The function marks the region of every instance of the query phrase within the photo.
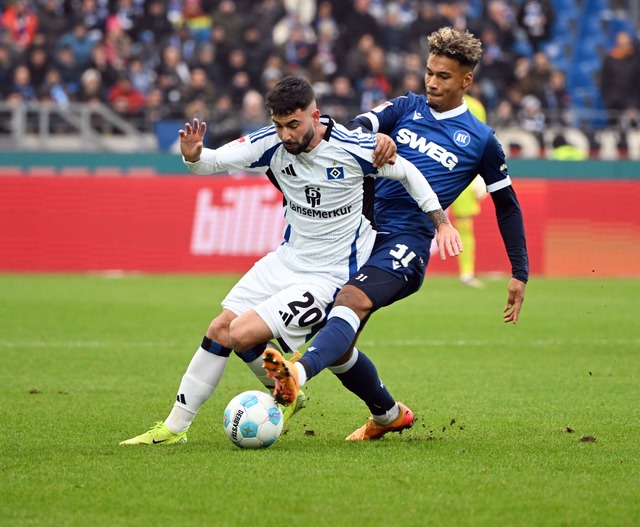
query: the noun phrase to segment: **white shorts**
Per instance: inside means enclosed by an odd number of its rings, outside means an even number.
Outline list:
[[[275,338],[282,339],[291,350],[298,349],[313,336],[319,324],[323,323],[338,291],[335,277],[329,275],[297,272],[286,266],[277,251],[268,254],[257,262],[240,280],[232,289],[222,302],[222,307],[240,315],[253,308],[269,327]]]

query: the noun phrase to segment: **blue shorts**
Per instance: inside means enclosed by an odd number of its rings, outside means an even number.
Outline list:
[[[374,306],[372,312],[389,305],[418,291],[422,284],[430,255],[431,239],[422,236],[400,233],[378,233],[372,253],[366,263],[351,277],[347,283],[363,291],[371,300]],[[367,322],[365,318],[361,327]]]

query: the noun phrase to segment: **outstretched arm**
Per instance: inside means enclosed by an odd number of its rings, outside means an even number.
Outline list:
[[[198,161],[202,153],[204,136],[206,132],[207,125],[204,121],[200,124],[198,118],[193,118],[193,125],[186,123],[185,126],[185,130],[179,130],[180,142],[180,148],[182,154],[186,162],[194,163]]]
[[[529,265],[523,219],[518,200],[512,187],[508,186],[492,193],[491,195],[495,205],[498,224],[512,268],[512,277],[508,286],[508,296],[507,303],[503,311],[503,319],[505,323],[512,322],[517,323],[524,299],[525,287],[528,279]]]
[[[192,123],[185,123],[185,128],[178,131],[180,141],[180,149],[185,163],[191,172],[200,175],[207,175],[223,173],[232,173],[237,170],[241,170],[253,172],[265,172],[266,163],[257,163],[269,145],[266,141],[259,141],[252,143],[241,138],[225,144],[216,149],[207,148],[203,146],[204,138],[207,128],[206,123],[194,118]]]

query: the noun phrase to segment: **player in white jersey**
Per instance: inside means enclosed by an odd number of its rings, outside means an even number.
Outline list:
[[[283,243],[274,251],[257,262],[224,299],[222,313],[213,319],[181,382],[174,407],[165,422],[160,422],[150,430],[120,444],[174,444],[186,442],[186,432],[200,407],[212,394],[222,376],[232,350],[241,355],[255,373],[261,372],[261,356],[265,343],[277,338],[286,351],[296,349],[312,336],[324,319],[338,290],[369,256],[376,235],[365,213],[365,178],[379,176],[399,180],[436,226],[441,256],[458,254],[461,249],[458,233],[448,221],[434,193],[420,172],[410,163],[398,156],[394,164],[375,169],[371,157],[376,146],[376,135],[350,131],[329,119],[321,119],[311,85],[300,77],[288,77],[280,80],[267,97],[267,105],[271,111],[273,124],[215,150],[202,148],[207,126],[196,119],[179,132],[183,159],[190,170],[197,174],[211,174],[239,170],[265,172],[283,194],[286,223]],[[264,374],[261,379],[269,386],[271,380]]]

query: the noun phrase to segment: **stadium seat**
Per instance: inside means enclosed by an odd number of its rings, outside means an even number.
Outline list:
[[[599,13],[606,10],[610,9],[609,0],[583,0],[583,8],[585,12],[597,12]]]
[[[556,68],[560,69],[566,73],[569,68],[573,58],[573,49],[572,40],[567,37],[565,38],[556,38],[544,45],[541,49],[549,56],[550,60]]]
[[[572,104],[575,113],[577,126],[595,129],[605,128],[607,124],[607,119],[606,114],[603,110],[601,95],[598,88],[591,86],[587,86],[572,89]]]
[[[531,44],[528,40],[520,39],[516,39],[512,47],[512,52],[517,56],[533,57],[534,51],[533,53],[533,48]]]
[[[578,9],[576,4],[576,0],[556,0],[553,2],[556,12],[556,16],[563,14],[567,14],[574,15]]]
[[[594,61],[600,64],[606,55],[608,49],[608,45],[607,41],[602,34],[598,34],[598,36],[594,36],[591,38],[580,39],[576,46],[575,60],[578,62],[593,63]]]
[[[561,39],[559,40],[572,39],[577,36],[579,25],[579,20],[576,16],[574,11],[565,15],[558,15],[555,20],[552,30],[552,33],[554,40]]]
[[[599,12],[585,12],[579,19],[580,30],[579,31],[579,38],[586,41],[592,38],[596,38],[604,34],[604,29],[602,20]]]
[[[599,72],[601,68],[599,61],[581,61],[573,64],[568,72],[567,83],[570,89],[579,88],[587,88],[596,87],[596,76]]]

